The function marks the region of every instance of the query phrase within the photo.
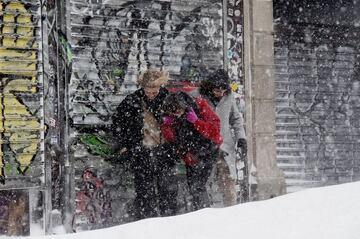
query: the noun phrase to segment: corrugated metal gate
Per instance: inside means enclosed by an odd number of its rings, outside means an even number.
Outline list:
[[[183,81],[199,82],[209,70],[228,64],[231,77],[237,82],[242,82],[242,1],[225,0],[167,1],[73,0],[62,1],[54,0],[2,0],[0,4],[1,43],[0,47],[1,103],[1,128],[0,193],[0,235],[32,235],[30,225],[38,225],[46,233],[51,233],[51,219],[56,219],[55,226],[64,223],[69,231],[98,228],[132,220],[128,213],[134,193],[131,178],[124,167],[113,167],[104,161],[107,152],[108,128],[113,110],[126,95],[136,89],[136,82],[139,72],[149,67],[169,70],[174,85],[183,85]],[[20,214],[22,223],[12,223]],[[63,223],[60,216],[61,210],[64,217],[68,216]],[[184,203],[184,198],[179,198],[180,203]],[[224,25],[224,17],[229,21]],[[59,210],[50,212],[52,208]]]
[[[358,81],[360,60],[358,37],[359,31],[356,27],[323,25],[299,24],[294,23],[285,25],[279,23],[276,28],[275,60],[276,86],[276,122],[277,156],[278,165],[284,172],[286,177],[287,191],[292,192],[308,187],[321,186],[360,180],[359,140],[360,130],[359,123],[360,109],[359,111],[360,94]]]
[[[1,209],[0,222],[0,235],[30,235],[30,224],[37,224],[43,228],[46,222],[44,217],[43,207],[46,196],[46,184],[47,176],[45,168],[46,164],[44,157],[44,135],[45,129],[44,116],[42,53],[41,1],[20,1],[2,0],[0,4],[0,75],[1,79],[0,84],[1,91],[0,96],[1,121],[0,128],[1,133],[0,166],[0,205]],[[18,218],[22,218],[21,223]]]
[[[72,73],[69,82],[69,116],[71,127],[69,133],[72,147],[69,156],[74,164],[76,205],[73,226],[75,230],[80,230],[107,226],[133,220],[128,212],[131,208],[133,194],[131,177],[122,166],[114,167],[104,162],[102,157],[106,152],[106,147],[94,150],[94,145],[103,145],[109,138],[106,133],[106,126],[111,123],[110,118],[115,108],[126,95],[136,89],[136,80],[140,72],[149,67],[168,70],[175,85],[183,81],[199,82],[208,69],[221,67],[223,63],[223,17],[222,0],[148,1],[104,0],[69,0],[68,5],[68,18],[70,22],[68,37],[72,47]]]

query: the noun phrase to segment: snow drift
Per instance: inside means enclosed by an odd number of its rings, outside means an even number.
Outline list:
[[[241,238],[262,239],[266,238],[287,239],[340,239],[360,239],[360,182],[351,183],[321,188],[310,189],[263,201],[247,203],[231,207],[220,209],[210,208],[191,213],[178,216],[161,218],[153,218],[110,228],[74,234],[48,236],[39,238],[54,239],[103,239],[128,239],[132,238],[161,239],[198,239]]]

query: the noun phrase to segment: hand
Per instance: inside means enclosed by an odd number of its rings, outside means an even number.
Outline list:
[[[164,116],[163,119],[163,123],[166,125],[171,125],[173,123],[174,119],[170,116]]]
[[[190,108],[186,115],[187,122],[188,121],[192,123],[195,123],[198,119],[198,117],[193,109],[194,108]]]
[[[247,144],[246,139],[242,138],[240,138],[237,143],[237,147],[240,148],[241,148],[242,151],[245,152],[247,151]]]

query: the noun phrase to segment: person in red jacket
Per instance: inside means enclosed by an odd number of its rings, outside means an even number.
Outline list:
[[[192,204],[193,210],[197,210],[206,207],[210,205],[208,196],[206,190],[206,184],[219,153],[219,146],[222,142],[220,131],[220,119],[203,98],[193,98],[184,92],[171,93],[166,97],[162,108],[164,113],[163,122],[161,128],[163,136],[166,141],[174,144],[179,155],[185,163],[187,179],[190,193],[192,197]]]

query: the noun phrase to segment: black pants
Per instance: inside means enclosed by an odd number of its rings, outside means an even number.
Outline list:
[[[198,161],[197,165],[191,166],[186,166],[186,172],[189,189],[190,193],[192,197],[192,210],[198,210],[210,206],[210,203],[206,188],[206,184],[209,178],[218,154],[216,151],[203,155],[197,155]]]
[[[178,185],[175,165],[175,161],[166,157],[171,156],[164,151],[159,154],[153,154],[153,152],[143,151],[141,156],[136,158],[133,164],[134,179],[136,196],[134,203],[134,215],[137,220],[141,219],[159,216],[166,216],[175,215],[177,211],[177,199]],[[150,153],[154,155],[150,157]],[[166,155],[165,158],[161,155]]]

